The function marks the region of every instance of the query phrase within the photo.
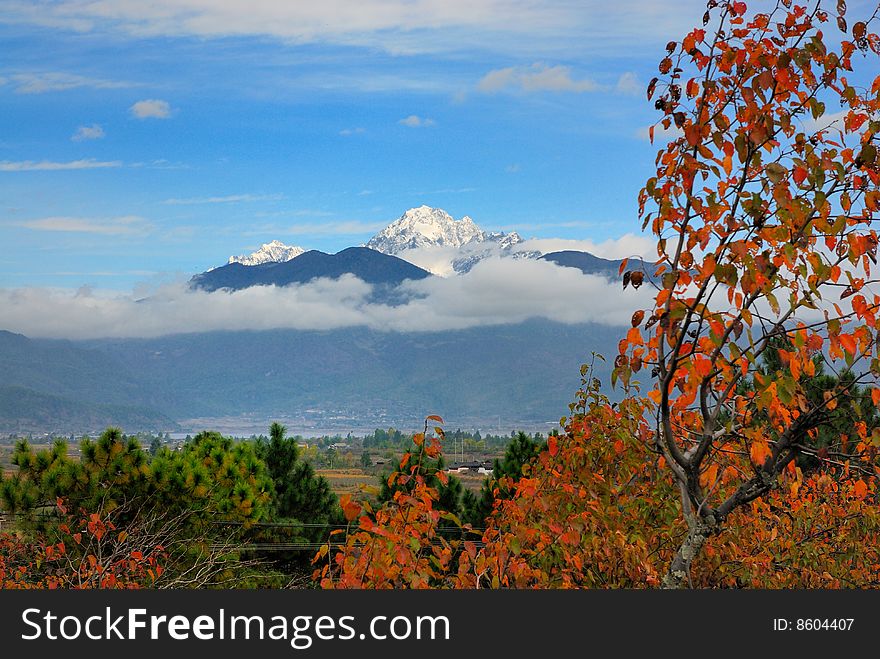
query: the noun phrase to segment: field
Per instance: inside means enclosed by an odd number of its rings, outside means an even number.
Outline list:
[[[366,486],[378,486],[378,477],[374,473],[366,472],[362,469],[354,468],[349,469],[316,469],[317,474],[326,478],[335,494],[339,496],[343,494],[356,495],[360,495]]]
[[[327,479],[332,489],[337,496],[344,494],[356,496],[363,496],[365,487],[378,487],[380,474],[373,470],[368,471],[357,468],[347,469],[316,469],[316,473]],[[455,474],[465,488],[477,492],[481,487],[486,477],[475,474]]]

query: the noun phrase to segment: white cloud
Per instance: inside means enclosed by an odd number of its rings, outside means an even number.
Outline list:
[[[441,330],[520,322],[530,318],[540,317],[563,323],[577,323],[592,322],[615,326],[627,324],[634,309],[647,307],[652,293],[644,289],[628,294],[621,294],[620,284],[596,275],[586,275],[574,268],[560,267],[547,261],[498,258],[481,261],[468,274],[447,278],[432,278],[406,283],[408,290],[425,296],[402,306],[377,311],[378,328],[387,323],[389,328],[400,331]],[[572,304],[571,300],[585,300],[590,304]]]
[[[564,323],[594,322],[614,326],[627,326],[634,309],[647,307],[652,293],[646,289],[622,291],[619,283],[547,262],[491,258],[478,264],[470,273],[455,278],[432,278],[403,284],[404,290],[417,297],[397,307],[370,302],[371,286],[349,274],[335,280],[320,279],[307,284],[284,287],[260,286],[230,293],[193,291],[184,283],[166,285],[144,299],[142,290],[135,294],[103,293],[90,290],[0,289],[0,305],[3,309],[4,328],[30,336],[79,339],[105,337],[149,337],[175,333],[221,330],[320,329],[361,326],[390,331],[432,331],[521,322],[529,318],[541,317]],[[571,300],[584,300],[586,304],[572,304]]]
[[[165,200],[161,203],[169,205],[189,205],[212,204],[235,203],[250,202],[273,201],[279,201],[284,199],[284,194],[239,194],[235,195],[188,198],[171,198]]]
[[[467,245],[460,248],[451,246],[441,246],[434,245],[423,247],[403,250],[395,256],[442,277],[454,276],[453,261],[469,253],[469,249]],[[493,249],[491,245],[486,249]],[[482,248],[476,248],[478,252]]]
[[[591,79],[574,80],[572,76],[570,67],[560,65],[554,66],[548,66],[542,63],[535,63],[528,67],[509,67],[490,71],[477,83],[477,89],[482,92],[489,93],[495,93],[509,89],[513,89],[525,92],[539,92],[543,91],[560,92],[574,92],[578,93],[598,91],[604,88]]]
[[[167,101],[156,99],[146,99],[134,103],[130,108],[130,112],[135,118],[142,119],[154,118],[157,119],[168,119],[171,115],[171,107]]]
[[[803,130],[808,134],[815,133],[821,130],[836,131],[841,131],[845,129],[844,120],[849,111],[847,107],[837,112],[831,113],[827,113],[817,119],[813,118],[811,115],[802,121]]]
[[[542,254],[568,250],[585,251],[599,257],[612,260],[633,257],[638,257],[651,260],[656,251],[656,243],[645,236],[633,234],[626,234],[618,238],[601,241],[548,238],[530,238],[514,246],[511,252],[538,252]],[[454,261],[459,260],[464,261],[473,256],[501,258],[502,249],[495,243],[473,243],[462,247],[432,246],[403,250],[397,256],[424,269],[442,277],[455,276]],[[562,223],[566,226],[583,226],[583,223]],[[518,263],[525,261],[508,258],[502,260]]]
[[[15,171],[48,171],[71,170],[106,168],[118,168],[124,164],[120,161],[99,161],[92,159],[82,159],[80,160],[65,162],[43,161],[0,161],[0,171],[10,172]]]
[[[645,90],[645,86],[640,83],[635,73],[631,72],[624,72],[619,78],[615,86],[615,91],[620,94],[636,96],[642,94]]]
[[[16,94],[39,94],[81,88],[104,89],[113,89],[128,88],[138,86],[136,83],[95,78],[59,72],[45,72],[41,73],[27,73],[10,75],[9,79],[13,86]]]
[[[161,170],[178,170],[189,169],[192,167],[188,164],[179,162],[172,162],[166,159],[155,159],[149,162],[133,162],[129,164],[129,167],[136,168],[143,168]]]
[[[398,121],[399,124],[412,128],[431,127],[435,126],[436,122],[432,119],[428,118],[422,118],[416,115],[411,115]]]
[[[105,133],[102,127],[98,124],[93,124],[90,126],[79,126],[74,134],[71,138],[72,141],[79,141],[99,139],[105,137]]]
[[[57,216],[25,221],[20,226],[34,230],[51,232],[82,233],[115,236],[148,235],[154,227],[146,220],[138,216],[124,216],[109,218],[89,218],[65,217]]]
[[[365,133],[365,129],[361,127],[357,127],[355,128],[347,128],[339,131],[339,136],[349,136],[363,134]]]
[[[458,52],[471,48],[522,55],[524,51],[566,53],[589,51],[607,53],[611,47],[630,50],[634,47],[652,48],[672,36],[684,34],[705,9],[705,0],[680,0],[674,3],[658,3],[654,0],[631,0],[615,3],[593,0],[338,0],[327,2],[284,2],[236,0],[209,2],[202,0],[28,0],[6,0],[1,20],[8,23],[22,22],[85,31],[103,30],[115,36],[195,36],[206,39],[234,36],[268,36],[297,43],[322,42],[369,47],[397,53]]]

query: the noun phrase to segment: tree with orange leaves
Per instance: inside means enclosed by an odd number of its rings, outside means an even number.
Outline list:
[[[876,322],[880,297],[872,289],[878,237],[871,225],[880,206],[880,159],[877,154],[880,126],[880,78],[862,79],[857,66],[880,55],[880,37],[871,31],[880,11],[848,25],[845,1],[837,1],[833,18],[817,3],[813,8],[778,0],[768,13],[749,14],[746,3],[711,0],[701,26],[679,42],[671,42],[647,93],[664,116],[658,124],[674,137],[657,154],[657,170],[640,193],[640,214],[659,242],[654,307],[635,313],[615,363],[614,378],[627,385],[642,368],[651,373],[654,422],[653,442],[677,485],[687,529],[663,577],[663,585],[674,589],[692,583],[692,565],[709,543],[745,511],[759,516],[767,512],[761,503],[784,480],[785,491],[796,493],[803,480],[794,460],[809,448],[830,411],[856,386],[875,383],[880,370]],[[879,434],[856,419],[854,435],[823,456],[827,471],[847,481],[845,489],[861,500],[872,491]],[[843,365],[857,377],[842,378],[817,401],[807,396],[804,377],[813,375],[817,356],[833,371]],[[791,349],[778,351],[782,366],[772,374],[760,370],[761,355],[782,337]],[[824,33],[833,21],[844,36],[835,46]],[[641,282],[643,273],[625,272],[624,281]],[[829,495],[829,488],[811,480],[808,486]],[[873,404],[880,402],[880,388],[870,390]]]
[[[340,541],[325,546],[317,555],[315,577],[324,588],[658,588],[689,529],[680,514],[673,474],[659,463],[644,414],[645,401],[632,397],[611,405],[588,366],[583,367],[584,380],[562,434],[548,438],[547,448],[525,465],[519,478],[504,476],[494,487],[506,496],[498,496],[481,535],[464,525],[456,536],[447,532],[459,522],[440,510],[440,493],[430,482],[434,473],[424,465],[440,451],[439,433],[425,440],[422,433],[415,437],[416,444],[395,474],[395,498],[377,507],[345,497],[342,504],[349,524]],[[693,587],[815,588],[878,587],[880,509],[876,504],[876,484],[853,474],[842,477],[827,465],[806,475],[798,468],[766,495],[734,510],[720,531],[707,540],[701,556],[692,565],[686,582]],[[748,456],[725,452],[725,469],[748,469]]]
[[[376,511],[346,501],[346,513],[353,527],[341,546],[322,550],[324,587],[879,587],[877,450],[880,434],[861,405],[880,403],[880,354],[876,325],[880,297],[872,291],[878,238],[871,224],[880,206],[880,161],[876,152],[880,124],[880,77],[863,81],[854,64],[880,54],[880,37],[871,31],[880,11],[848,26],[845,2],[836,2],[836,25],[845,35],[834,51],[823,31],[832,19],[818,4],[812,9],[779,0],[769,13],[749,14],[745,3],[710,1],[702,26],[670,45],[647,94],[664,114],[659,124],[672,138],[657,155],[657,172],[640,193],[640,212],[659,242],[655,272],[621,269],[624,286],[656,285],[654,307],[634,313],[611,377],[631,391],[642,371],[652,374],[647,399],[630,397],[612,406],[589,375],[562,434],[514,481],[503,484],[510,496],[497,500],[482,537],[450,540],[438,534],[437,494],[408,462],[415,487]],[[808,454],[819,468],[804,474],[796,459]],[[841,404],[852,423],[840,430]],[[824,369],[830,375],[817,387],[816,376]],[[840,112],[825,109],[837,101]]]
[[[448,483],[449,476],[438,465],[444,431],[440,425],[433,426],[433,433],[429,433],[428,422],[443,423],[442,417],[431,415],[426,418],[424,431],[413,436],[414,448],[405,453],[397,469],[389,475],[387,483],[391,498],[375,510],[369,502],[358,503],[347,494],[339,498],[343,513],[348,522],[348,528],[342,531],[343,541],[337,545],[325,544],[313,560],[319,566],[313,575],[323,588],[405,588],[422,589],[442,586],[452,571],[459,543],[446,538],[441,525],[445,521],[456,526],[461,524],[455,514],[442,510],[440,488]]]

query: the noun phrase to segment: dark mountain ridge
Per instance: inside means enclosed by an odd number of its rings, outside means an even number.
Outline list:
[[[623,260],[611,260],[598,257],[588,252],[572,250],[565,250],[544,254],[540,259],[555,263],[560,266],[577,268],[586,274],[592,274],[603,275],[613,280],[621,280],[620,267]],[[643,271],[647,279],[652,279],[655,268],[654,264],[646,262],[637,258],[629,258],[625,270]]]
[[[213,292],[221,289],[238,290],[259,285],[271,285],[282,286],[307,283],[317,278],[337,278],[349,273],[370,284],[384,286],[395,286],[406,280],[417,280],[432,276],[429,272],[397,257],[389,255],[364,247],[351,247],[334,254],[329,254],[315,250],[308,251],[293,259],[285,262],[254,265],[243,265],[239,263],[231,263],[197,275],[190,280],[191,287]]]

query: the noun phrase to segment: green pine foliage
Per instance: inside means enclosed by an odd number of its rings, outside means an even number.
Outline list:
[[[66,442],[58,441],[48,450],[35,451],[24,439],[16,444],[12,459],[19,471],[0,482],[0,504],[5,511],[27,518],[53,509],[57,499],[61,498],[72,508],[109,513],[124,506],[123,518],[144,512],[143,507],[157,506],[166,512],[188,508],[206,518],[254,522],[268,515],[273,485],[265,467],[250,444],[236,442],[215,432],[201,432],[176,452],[161,447],[152,459],[136,439],[126,437],[119,428],[108,428],[97,440],[85,439],[79,445],[80,459],[69,457]]]
[[[293,520],[310,524],[328,525],[341,520],[338,502],[327,480],[320,476],[316,475],[311,465],[299,458],[299,450],[296,439],[285,436],[286,428],[278,423],[273,423],[270,428],[270,437],[268,441],[259,442],[256,446],[258,454],[264,462],[273,484],[272,507],[272,517],[277,520]]]

